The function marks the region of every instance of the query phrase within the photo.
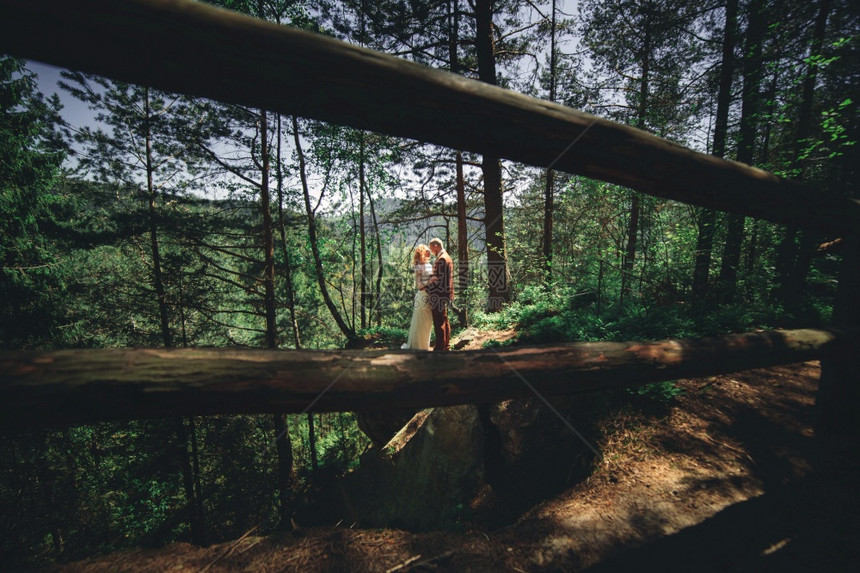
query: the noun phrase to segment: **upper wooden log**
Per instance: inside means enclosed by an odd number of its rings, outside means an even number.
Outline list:
[[[26,351],[0,352],[0,428],[88,423],[110,419],[238,413],[275,413],[421,407],[498,401],[509,398],[577,393],[694,376],[702,376],[820,358],[831,347],[858,343],[858,330],[791,330],[759,332],[704,339],[617,343],[601,342],[443,353],[396,351],[291,351],[192,349],[157,349]]]
[[[828,196],[759,169],[699,153],[636,129],[561,106],[321,36],[259,20],[189,0],[0,0],[0,49],[11,54],[157,88],[298,115],[480,153],[489,153],[537,167],[548,167],[617,184],[658,196],[774,221],[835,231],[852,228],[860,218],[860,202],[843,197]]]

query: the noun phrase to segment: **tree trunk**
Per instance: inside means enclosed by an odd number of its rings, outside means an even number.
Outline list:
[[[469,321],[468,312],[468,305],[464,294],[469,286],[469,264],[467,214],[465,192],[465,184],[463,170],[463,159],[462,152],[457,151],[455,156],[456,170],[457,208],[458,238],[458,276],[456,292],[460,293],[460,302],[455,307],[460,325],[464,327],[468,326]]]
[[[712,155],[721,158],[725,156],[728,127],[728,118],[731,101],[732,81],[734,70],[734,54],[736,39],[738,0],[728,0],[725,11],[725,28],[722,49],[722,58],[714,133]],[[695,264],[691,296],[694,308],[700,310],[707,300],[710,270],[716,221],[716,211],[708,208],[701,210],[697,223],[698,232]]]
[[[267,112],[260,109],[261,169],[261,175],[260,194],[263,225],[264,277],[264,285],[266,328],[266,347],[272,349],[277,348],[277,327],[275,303],[274,264],[274,247],[272,223],[269,188],[270,163],[269,157]]]
[[[277,349],[277,326],[275,302],[274,263],[274,246],[269,187],[270,168],[268,132],[268,119],[266,110],[260,109],[260,130],[261,178],[260,191],[263,220],[263,245],[265,265],[264,274],[266,331],[266,345],[268,349]],[[273,422],[278,455],[278,485],[280,493],[280,511],[282,519],[290,513],[290,495],[292,476],[292,452],[289,434],[281,415],[276,413],[273,417]],[[258,7],[261,19],[263,17],[263,0],[259,0]]]
[[[802,233],[798,250],[792,253],[790,264],[782,276],[781,291],[784,307],[796,311],[801,304],[804,287],[815,251],[822,238],[819,233],[807,230]],[[815,88],[818,66],[814,63],[810,62],[801,90],[802,95],[797,124],[797,133],[795,139],[795,159],[792,166],[798,171],[797,180],[805,180],[805,167],[800,158],[810,136],[812,120]],[[810,56],[817,56],[821,54],[830,8],[830,0],[821,0],[813,29],[810,47]]]
[[[201,545],[209,545],[209,540],[208,529],[206,525],[206,521],[201,480],[201,473],[200,469],[196,425],[194,417],[189,417],[190,437],[191,445],[192,465],[194,480],[194,492],[196,516],[197,523],[199,524],[199,536]]]
[[[314,261],[315,272],[318,284],[325,303],[342,333],[350,340],[355,338],[355,331],[347,325],[331,298],[325,279],[318,243],[315,216],[310,200],[310,194],[307,180],[305,162],[300,140],[297,118],[292,116],[292,123],[295,146],[299,161],[299,172],[301,181],[308,224],[308,236]]]
[[[279,511],[281,523],[285,525],[290,523],[292,502],[292,484],[293,454],[289,433],[285,418],[281,413],[272,415],[274,434],[277,440],[276,445],[278,456],[278,471]]]
[[[510,299],[510,294],[508,288],[504,230],[501,167],[499,158],[484,154],[482,164],[482,170],[484,175],[485,207],[485,223],[488,272],[488,300],[487,311],[492,312],[498,312]]]
[[[821,234],[810,230],[805,230],[801,235],[799,246],[782,292],[784,308],[792,312],[798,312],[802,303],[804,288],[811,266],[812,261],[821,242]]]
[[[276,169],[278,204],[279,232],[280,232],[282,255],[284,259],[284,267],[287,304],[290,315],[290,322],[295,350],[301,349],[301,339],[295,311],[295,297],[290,257],[286,237],[286,227],[283,206],[284,202],[283,191],[282,150],[282,115],[277,113],[277,160]]]
[[[622,266],[620,304],[624,303],[625,296],[631,293],[631,282],[633,278],[633,271],[637,249],[637,242],[641,209],[641,200],[637,191],[631,191],[631,205],[629,213],[626,248]],[[648,109],[649,94],[651,47],[650,38],[651,28],[646,24],[644,31],[645,36],[641,55],[641,76],[639,84],[639,98],[636,122],[639,129],[646,130],[647,126],[646,118]]]
[[[144,88],[145,152],[147,188],[149,202],[149,230],[153,264],[153,279],[159,310],[162,341],[163,345],[168,348],[173,346],[171,332],[169,326],[168,310],[161,266],[156,207],[156,200],[157,196],[153,179],[154,171],[152,155],[151,111],[150,107],[149,88]]]
[[[484,182],[485,224],[488,272],[488,297],[487,311],[492,312],[499,311],[510,299],[507,281],[507,274],[503,210],[503,193],[500,158],[496,155],[491,153],[484,153],[482,163]],[[493,25],[492,21],[493,11],[492,0],[475,0],[476,18],[476,47],[480,81],[491,84],[496,84],[496,78]]]
[[[760,234],[761,222],[758,220],[753,220],[749,243],[749,247],[747,252],[746,265],[746,271],[748,275],[752,275],[759,266],[760,242]]]
[[[621,283],[620,304],[624,303],[626,295],[630,294],[631,290],[630,284],[633,278],[633,273],[634,261],[637,247],[638,227],[640,215],[640,198],[637,192],[631,190],[631,207],[629,213],[629,221],[627,233],[626,247],[623,259]]]
[[[455,154],[456,176],[457,210],[458,256],[457,264],[458,274],[456,292],[461,293],[459,304],[455,304],[454,309],[458,317],[459,324],[464,327],[468,326],[469,319],[468,312],[468,305],[464,295],[469,285],[469,265],[467,211],[463,167],[463,153],[458,150]],[[449,0],[448,6],[449,26],[449,56],[450,72],[460,74],[459,51],[459,0]]]
[[[360,133],[359,162],[359,230],[360,252],[360,288],[359,295],[360,325],[362,329],[367,328],[367,309],[368,305],[367,288],[367,262],[366,245],[365,212],[365,140],[364,133]]]
[[[754,164],[755,141],[758,124],[758,112],[760,105],[760,87],[762,67],[762,46],[767,26],[764,0],[751,0],[749,7],[749,19],[744,50],[743,71],[742,105],[737,156],[738,161],[750,165]],[[730,302],[735,300],[737,288],[738,270],[740,264],[741,250],[744,238],[745,217],[732,213],[729,218],[726,240],[722,258],[719,279],[719,295],[722,301]]]
[[[377,263],[375,288],[369,299],[371,304],[376,321],[376,325],[382,327],[382,310],[381,305],[383,266],[383,262],[381,240],[378,221],[375,209],[375,203],[371,193],[368,190],[368,202],[370,210],[376,247]]]
[[[202,525],[199,520],[198,505],[198,500],[195,493],[193,473],[191,459],[188,452],[188,433],[186,429],[184,420],[181,418],[175,418],[175,427],[177,438],[177,446],[180,463],[183,485],[186,501],[186,509],[188,516],[190,535],[192,543],[200,546],[204,545],[202,533]]]
[[[781,301],[785,298],[784,294],[788,281],[797,247],[796,243],[799,230],[797,226],[793,225],[788,225],[785,230],[777,248],[774,269],[777,286],[774,290],[775,297]]]
[[[314,418],[313,412],[307,412],[308,431],[309,447],[311,462],[311,466],[314,471],[318,468],[318,463],[316,445],[316,438]]]
[[[554,173],[552,169],[548,168],[545,175],[543,241],[542,248],[544,263],[545,284],[550,285],[552,271],[552,244],[554,205]],[[556,0],[552,0],[551,5],[552,15],[551,13],[550,72],[549,101],[555,103],[556,73]]]
[[[745,217],[729,213],[728,217],[726,236],[718,281],[720,301],[731,302],[735,301],[737,293],[737,283],[742,247],[744,239]]]
[[[697,221],[697,239],[695,263],[691,294],[693,308],[698,311],[704,307],[707,300],[709,280],[716,221],[716,212],[712,209],[700,209]]]

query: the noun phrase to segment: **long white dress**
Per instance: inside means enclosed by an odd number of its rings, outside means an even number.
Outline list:
[[[416,290],[413,306],[413,312],[407,342],[400,347],[403,349],[430,350],[430,340],[433,323],[427,290]],[[426,285],[432,274],[432,267],[429,262],[415,267],[415,289]]]

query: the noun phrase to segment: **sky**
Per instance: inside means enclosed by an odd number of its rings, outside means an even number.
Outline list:
[[[94,118],[94,112],[88,108],[86,104],[75,98],[60,88],[57,82],[61,79],[60,74],[61,68],[28,59],[27,68],[38,76],[37,81],[39,89],[46,97],[54,93],[58,94],[64,107],[61,113],[64,119],[73,126],[91,125],[95,123]]]

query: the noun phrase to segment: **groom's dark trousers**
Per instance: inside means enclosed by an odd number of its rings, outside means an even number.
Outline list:
[[[447,314],[449,299],[443,299],[439,298],[431,302],[431,312],[434,326],[435,340],[434,351],[440,352],[449,350],[450,332],[450,327]]]
[[[447,316],[448,306],[454,296],[453,273],[453,263],[447,252],[443,250],[437,256],[433,273],[427,288],[434,326],[435,339],[434,352],[441,352],[449,350],[450,332],[450,327]]]

